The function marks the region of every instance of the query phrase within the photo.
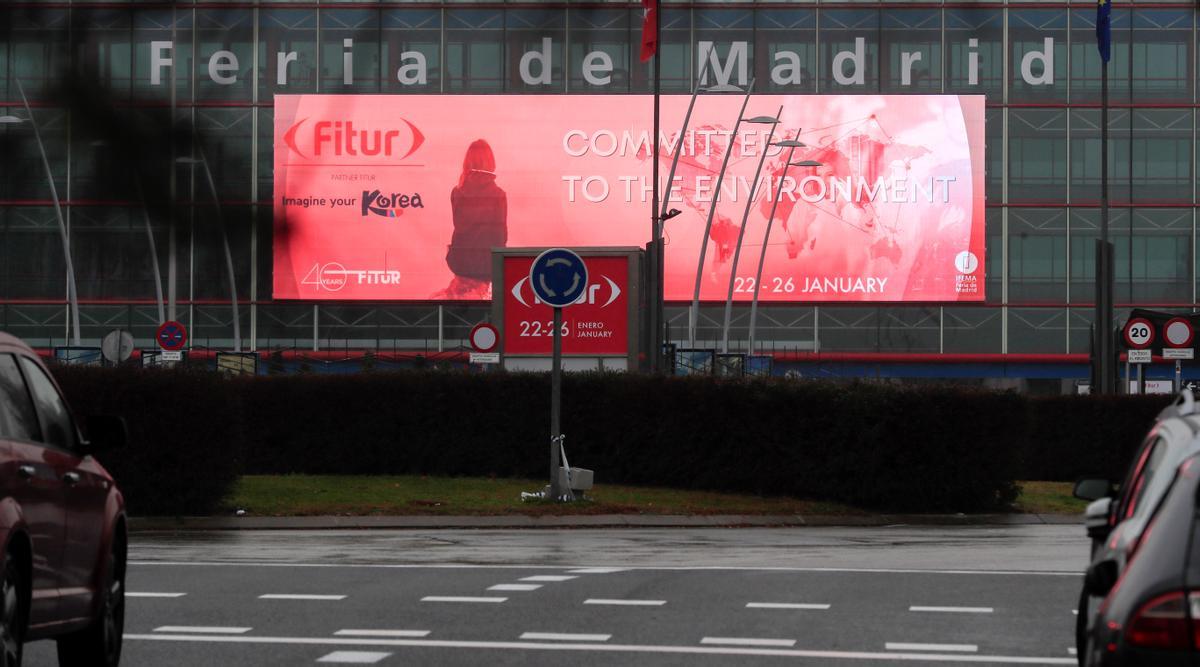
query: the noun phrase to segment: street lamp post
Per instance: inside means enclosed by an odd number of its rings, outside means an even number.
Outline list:
[[[788,154],[773,203],[766,224],[754,286],[750,315],[748,338],[748,354],[754,354],[756,316],[759,298],[759,292],[763,267],[774,215],[779,201],[782,197],[782,191],[789,166],[806,167],[821,167],[822,163],[811,160],[805,160],[797,162],[791,162],[795,148],[806,145],[796,140],[783,140],[774,145],[790,148]]]
[[[52,173],[36,121],[33,115],[19,78],[14,78],[37,143],[54,205],[64,256],[67,275],[67,294],[72,331],[72,345],[77,346],[81,345],[80,319],[76,281],[71,254],[69,237]],[[14,116],[0,116],[0,124],[19,124],[27,120]]]
[[[198,157],[181,157],[176,160],[179,164],[201,165],[205,173],[217,215],[217,221],[222,241],[230,290],[233,330],[234,352],[241,352],[241,339],[237,298],[236,281],[230,247],[221,212],[219,197],[211,170],[203,151],[202,147],[197,144]]]
[[[730,158],[740,125],[743,121],[745,110],[752,91],[755,80],[751,79],[745,91],[742,105],[729,140],[717,179],[709,212],[704,230],[700,239],[700,245],[697,270],[696,274],[692,304],[689,313],[689,324],[688,335],[689,347],[694,347],[698,322],[700,294],[704,263],[708,242],[714,215],[717,209],[724,175]]]
[[[729,349],[728,343],[732,316],[732,305],[738,265],[749,214],[754,201],[760,174],[769,148],[772,144],[774,132],[780,121],[783,109],[781,104],[776,117],[761,116],[746,120],[749,123],[770,124],[771,128],[750,186],[750,190],[739,232],[730,269],[730,276],[724,314],[722,333],[722,353],[728,353]]]

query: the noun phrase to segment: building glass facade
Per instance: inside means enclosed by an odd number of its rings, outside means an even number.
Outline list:
[[[639,61],[641,6],[630,2],[174,2],[7,2],[0,10],[0,114],[26,118],[20,91],[27,95],[63,208],[77,281],[84,343],[93,344],[116,327],[133,332],[140,346],[150,347],[158,318],[148,230],[153,232],[165,297],[198,346],[226,348],[231,344],[231,308],[220,224],[225,228],[237,291],[241,335],[249,349],[377,348],[391,350],[456,349],[488,311],[487,304],[317,304],[271,300],[272,96],[278,93],[591,93],[602,95],[651,92],[653,69]],[[763,306],[756,336],[769,351],[818,347],[822,352],[966,354],[1076,354],[1088,352],[1100,194],[1100,61],[1095,49],[1095,7],[1057,2],[1013,3],[755,2],[664,2],[661,42],[663,92],[689,93],[705,60],[736,84],[752,76],[758,90],[776,93],[986,94],[987,302],[977,305]],[[1117,321],[1133,306],[1190,311],[1197,305],[1197,12],[1193,2],[1132,2],[1114,7],[1109,123],[1110,233],[1115,244]],[[69,333],[64,255],[51,193],[30,122],[0,125],[0,327],[42,348],[65,344]],[[521,73],[522,54],[545,50],[550,54],[551,83],[531,83]],[[599,51],[613,64],[607,84],[585,75],[585,62]],[[721,306],[703,309],[700,338],[720,338]],[[668,306],[673,332],[686,330],[686,309]],[[744,339],[749,308],[736,309],[733,338]],[[221,213],[214,208],[204,165],[210,167]],[[137,140],[146,127],[166,128],[155,140]],[[137,121],[122,131],[120,117]]]

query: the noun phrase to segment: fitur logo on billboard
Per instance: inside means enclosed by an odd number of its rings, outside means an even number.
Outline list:
[[[749,41],[721,42],[721,48],[728,44],[727,57],[722,61],[715,41],[698,41],[696,63],[701,85],[709,85],[708,72],[714,73],[718,84],[726,85],[732,83],[742,86],[748,85]],[[1019,72],[1023,82],[1030,86],[1053,85],[1055,81],[1055,37],[1045,37],[1038,48],[1027,49],[1021,56]],[[836,52],[829,65],[831,76],[837,84],[845,86],[866,86],[867,46],[865,37],[855,37],[853,49]],[[540,49],[525,52],[520,58],[518,70],[523,83],[531,86],[552,85],[552,59],[553,39],[542,38]],[[775,85],[807,85],[811,77],[799,52],[780,49],[773,54],[770,78]],[[420,51],[401,51],[394,79],[402,85],[425,85],[429,82],[427,58]],[[589,85],[604,86],[611,84],[614,65],[612,57],[604,51],[593,51],[584,55],[579,66],[580,74]],[[207,70],[209,78],[218,85],[235,85],[240,67],[238,56],[229,50],[217,50],[208,55]],[[174,43],[170,41],[150,41],[150,85],[163,85],[164,75],[174,64]],[[899,58],[900,86],[913,86],[913,68],[926,57],[921,51],[900,51]],[[967,86],[978,86],[981,56],[978,38],[968,38],[967,42]],[[299,58],[297,51],[277,51],[275,62],[276,86],[288,85],[288,66]],[[343,39],[343,85],[353,85],[353,39]],[[946,48],[958,47],[952,41]]]
[[[523,277],[511,288],[511,293],[518,303],[528,308],[542,303],[533,291],[532,287],[526,287],[529,281],[529,277]],[[586,290],[574,303],[578,305],[582,304],[595,305],[599,303],[597,293],[606,285],[599,283],[589,283]],[[622,292],[619,286],[609,277],[601,275],[600,278],[607,284],[608,292],[607,299],[599,306],[603,308],[608,307],[618,299]]]

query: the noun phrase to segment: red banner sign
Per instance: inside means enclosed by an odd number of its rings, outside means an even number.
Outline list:
[[[648,95],[282,95],[275,98],[274,298],[319,300],[488,300],[491,249],[506,247],[642,246],[648,241],[653,150]],[[702,300],[725,301],[735,245],[744,220],[747,227],[735,282],[735,299],[787,302],[951,302],[984,300],[984,96],[886,95],[755,95],[746,115],[782,112],[773,137],[770,124],[735,124],[743,99],[740,95],[701,95],[686,134],[679,131],[690,99],[685,95],[663,96],[659,160],[664,184],[675,152],[681,153],[668,204],[683,213],[666,223],[665,294],[669,301],[690,301],[702,243],[708,247],[700,275]],[[768,217],[777,200],[760,283],[754,282]],[[820,167],[785,166],[790,150],[770,144],[785,139],[800,140],[790,161],[816,161]],[[728,169],[718,187],[718,175],[728,153]]]
[[[585,257],[589,282],[586,292],[580,301],[563,309],[562,340],[563,353],[570,355],[624,355],[628,353],[629,257]],[[535,298],[528,279],[534,256],[516,257],[504,257],[504,353],[508,355],[551,355],[553,340],[553,309]]]

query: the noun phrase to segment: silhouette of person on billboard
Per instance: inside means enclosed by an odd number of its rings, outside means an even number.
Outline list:
[[[507,195],[496,183],[496,166],[494,154],[486,140],[478,139],[470,144],[464,158],[462,171],[457,186],[451,191],[451,205],[453,221],[453,232],[446,256],[447,265],[455,276],[447,288],[436,294],[434,298],[461,299],[486,299],[491,297],[491,248],[505,246],[507,241]]]

